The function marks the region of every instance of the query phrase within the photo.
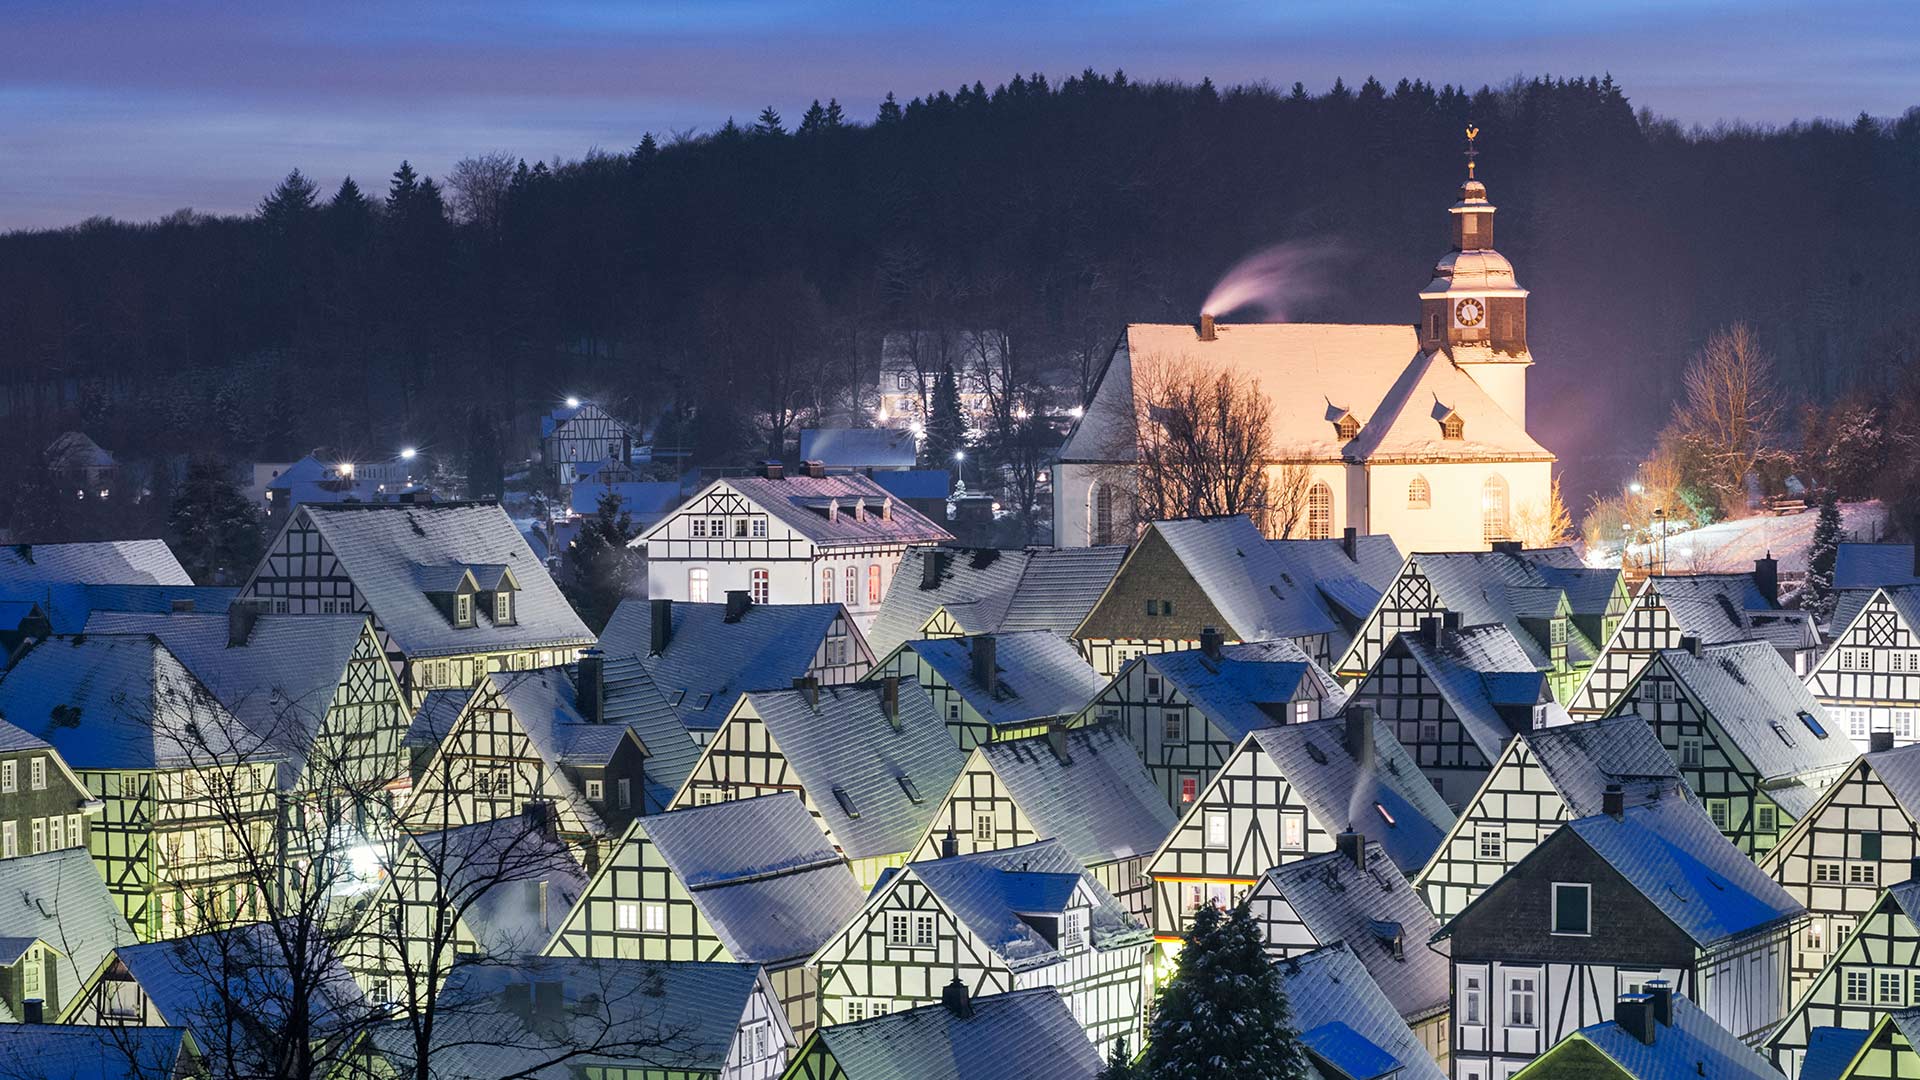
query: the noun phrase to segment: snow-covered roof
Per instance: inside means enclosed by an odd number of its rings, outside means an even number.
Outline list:
[[[482,957],[501,958],[538,953],[586,889],[587,876],[564,842],[515,815],[431,832],[407,834],[408,845],[422,861],[419,869],[437,878],[437,902],[454,911],[474,937]],[[367,914],[368,920],[392,916],[375,905]]]
[[[1073,856],[1090,865],[1152,854],[1172,831],[1178,819],[1118,724],[1104,724],[1060,732],[1064,754],[1055,753],[1051,736],[1043,735],[984,743],[973,750],[993,771],[1039,836],[1058,840]]]
[[[1309,1056],[1323,1067],[1321,1075],[1409,1080],[1444,1080],[1445,1074],[1412,1031],[1402,1013],[1344,940],[1276,964],[1293,1012],[1292,1021]],[[1409,936],[1409,950],[1426,951],[1424,942],[1414,943]]]
[[[1097,1051],[1055,987],[1044,986],[978,997],[964,1016],[939,1003],[820,1029],[814,1036],[832,1058],[844,1080],[1092,1080],[1104,1067]]]
[[[1572,1036],[1593,1046],[1613,1062],[1629,1080],[1672,1080],[1677,1077],[1709,1077],[1715,1080],[1782,1080],[1782,1075],[1764,1057],[1682,995],[1672,995],[1672,1024],[1658,1024],[1652,1043],[1646,1043],[1613,1020],[1581,1028]],[[1525,1071],[1546,1076],[1546,1069]]]
[[[1500,713],[1502,707],[1528,709],[1545,702],[1557,721],[1565,722],[1564,711],[1553,705],[1543,677],[1507,626],[1498,623],[1441,630],[1437,644],[1423,631],[1402,632],[1395,640],[1405,647],[1456,715],[1485,758],[1495,760],[1517,728]]]
[[[1257,381],[1272,403],[1272,459],[1337,461],[1552,460],[1552,456],[1445,354],[1421,352],[1413,325],[1216,324],[1215,340],[1203,342],[1193,324],[1133,324],[1109,364],[1092,400],[1061,452],[1063,462],[1131,461],[1135,422],[1134,364],[1189,363],[1244,373]],[[1327,416],[1332,408],[1351,414],[1363,424],[1357,437],[1343,442]],[[1436,407],[1464,419],[1463,439],[1443,439]]]
[[[923,626],[942,607],[968,633],[1047,630],[1064,637],[1080,625],[1124,561],[1128,547],[1115,545],[1080,548],[974,549],[947,547],[910,548],[905,552],[867,638],[877,654],[884,656],[905,641],[920,637]],[[927,561],[936,563],[931,587],[927,586]]]
[[[1319,685],[1322,696],[1338,703],[1342,696],[1336,683],[1293,642],[1282,640],[1222,646],[1218,660],[1197,649],[1151,654],[1137,660],[1158,674],[1226,737],[1236,741],[1255,730],[1288,722],[1293,717],[1285,703],[1312,697],[1311,685]]]
[[[1537,549],[1504,548],[1485,552],[1415,553],[1408,562],[1430,582],[1439,605],[1459,614],[1464,625],[1498,623],[1506,627],[1539,671],[1552,667],[1549,623],[1563,597],[1575,622],[1568,643],[1570,658],[1577,661],[1591,657],[1598,648],[1587,641],[1580,623],[1596,628],[1618,578],[1618,570],[1589,570],[1569,547]],[[1573,607],[1576,596],[1583,606]]]
[[[1836,556],[1833,586],[1837,589],[1870,588],[1901,585],[1920,585],[1920,563],[1916,562],[1914,544],[1876,543],[1840,543]]]
[[[56,470],[73,470],[113,468],[116,463],[114,456],[83,432],[70,431],[61,434],[49,444],[44,453],[44,458],[49,468]]]
[[[10,859],[5,862],[5,893],[0,896],[0,939],[45,942],[55,950],[60,998],[48,1002],[46,1016],[57,1017],[71,996],[80,990],[112,948],[134,942],[135,936],[85,847],[73,847]]]
[[[0,1059],[30,1069],[35,1080],[152,1080],[199,1075],[196,1064],[200,1060],[196,1043],[185,1028],[160,1026],[25,1024],[11,1022],[0,1025]]]
[[[1241,641],[1261,641],[1324,634],[1343,634],[1345,626],[1315,578],[1302,568],[1325,560],[1302,559],[1300,551],[1269,542],[1250,518],[1241,515],[1154,522],[1148,528],[1161,537],[1228,624],[1220,630]]]
[[[805,461],[818,461],[830,468],[868,469],[911,468],[916,462],[918,454],[917,440],[910,430],[899,428],[809,428],[800,430],[799,455]]]
[[[1671,794],[1681,798],[1682,779],[1675,763],[1650,726],[1638,714],[1625,714],[1609,718],[1554,726],[1523,733],[1520,737],[1568,808],[1569,817],[1584,817],[1600,812],[1606,786],[1619,783],[1628,803]]]
[[[729,477],[715,481],[696,495],[696,500],[717,491],[731,491],[820,547],[839,547],[872,544],[928,544],[952,541],[951,533],[864,475],[844,473],[815,477],[802,474],[773,479],[762,476]],[[647,542],[665,525],[664,521],[639,537]]]
[[[991,635],[995,680],[991,689],[975,675],[976,654],[983,637],[947,637],[908,641],[901,646],[921,659],[990,726],[1014,728],[1079,712],[1102,688],[1103,681],[1068,640],[1044,629]]]
[[[608,483],[596,481],[579,481],[569,487],[570,508],[574,514],[585,516],[597,514],[600,498],[610,490],[620,501],[621,509],[627,512],[637,527],[652,525],[681,502],[681,488],[677,481],[636,481]]]
[[[1777,599],[1764,595],[1751,573],[1728,573],[1650,577],[1642,587],[1642,598],[1652,591],[1683,634],[1697,638],[1704,644],[1759,640],[1770,641],[1777,649],[1818,645],[1820,639],[1810,613],[1780,609]]]
[[[1016,971],[1057,963],[1063,958],[1059,948],[1029,922],[1027,916],[1057,916],[1084,899],[1091,905],[1090,928],[1093,947],[1102,951],[1151,943],[1151,931],[1129,914],[1058,840],[1043,840],[1033,844],[909,863],[905,871],[920,880],[953,918],[980,939]]]
[[[0,583],[47,582],[76,584],[153,585],[190,586],[194,583],[163,540],[155,539],[47,544],[15,544],[0,546]]]

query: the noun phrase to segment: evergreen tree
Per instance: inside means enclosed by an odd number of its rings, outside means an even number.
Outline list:
[[[610,482],[599,498],[595,514],[582,520],[579,534],[565,555],[565,571],[559,585],[583,621],[597,634],[605,627],[613,612],[633,584],[644,582],[644,557],[628,545],[638,533]]]
[[[659,156],[659,148],[657,140],[651,132],[646,132],[629,157],[629,163],[636,171],[642,169],[653,162]],[[517,183],[525,173],[525,165],[522,161],[516,174]]]
[[[411,205],[419,190],[418,178],[409,161],[404,160],[392,176],[387,201],[387,209],[392,212],[403,213],[410,209]]]
[[[803,115],[802,120],[795,133],[802,136],[811,136],[819,134],[826,125],[826,111],[818,100],[814,99],[810,106]]]
[[[937,378],[929,409],[922,449],[927,467],[955,468],[954,454],[966,449],[966,431],[955,374],[949,363]]]
[[[1841,523],[1837,490],[1830,486],[1822,496],[1810,550],[1801,606],[1812,613],[1817,620],[1824,622],[1832,616],[1835,604],[1834,574],[1841,535]]]
[[[1116,1040],[1111,1048],[1104,1069],[1097,1075],[1096,1080],[1144,1080],[1135,1069],[1127,1038],[1123,1035]]]
[[[313,218],[317,208],[318,186],[296,168],[290,172],[260,204],[259,215],[263,223],[276,232],[287,233],[302,227]]]
[[[876,120],[876,125],[886,125],[899,122],[902,118],[902,110],[893,93],[889,91],[879,108]]]
[[[1141,1070],[1154,1080],[1207,1080],[1220,1076],[1260,1077],[1264,1080],[1296,1080],[1308,1074],[1297,1034],[1290,1026],[1291,1012],[1280,975],[1265,954],[1260,933],[1244,904],[1227,914],[1210,904],[1197,910],[1172,978],[1159,992]]]
[[[832,131],[840,130],[846,126],[845,114],[837,99],[830,98],[823,120],[823,126],[825,130]]]
[[[263,549],[260,522],[255,507],[229,475],[223,464],[202,458],[191,463],[185,480],[171,504],[167,520],[170,545],[197,583],[213,585],[240,583],[255,566]]]
[[[768,104],[760,113],[752,130],[756,136],[777,136],[784,135],[785,131],[781,116],[772,106]]]

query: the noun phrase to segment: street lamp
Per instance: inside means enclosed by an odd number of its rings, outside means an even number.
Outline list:
[[[416,457],[417,451],[413,446],[403,447],[400,453],[401,460],[410,461]]]
[[[573,396],[569,396],[565,399],[565,403],[568,408],[578,408],[581,403],[580,398]]]
[[[959,473],[959,483],[960,487],[964,488],[964,464],[966,456],[964,450],[956,450],[953,455],[953,459],[956,463]]]

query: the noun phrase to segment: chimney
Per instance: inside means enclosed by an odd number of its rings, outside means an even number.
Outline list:
[[[1208,342],[1216,340],[1215,316],[1208,313],[1202,313],[1199,318],[1198,327],[1198,340]]]
[[[893,501],[890,496],[882,500],[880,508],[880,518],[884,521],[892,521],[892,507]]]
[[[863,522],[867,519],[866,503],[864,497],[856,497],[853,501],[852,507],[854,518],[857,522]]]
[[[1700,656],[1701,646],[1700,640],[1697,636],[1683,635],[1680,640],[1679,648],[1695,657]]]
[[[762,471],[765,478],[771,480],[780,480],[784,478],[784,466],[780,461],[768,460],[763,463]]]
[[[1615,783],[1608,783],[1603,790],[1601,808],[1603,814],[1618,819],[1624,816],[1624,792],[1621,784]]]
[[[956,831],[950,826],[942,840],[940,849],[942,858],[952,858],[958,855],[958,844]]]
[[[1667,979],[1651,979],[1646,985],[1646,995],[1649,999],[1654,1020],[1658,1025],[1672,1026],[1672,1008],[1673,994],[1671,984]]]
[[[1869,753],[1877,753],[1894,749],[1894,734],[1890,731],[1874,731],[1869,733]]]
[[[650,599],[650,655],[660,655],[669,644],[673,633],[672,618],[672,600],[666,598]]]
[[[1449,609],[1442,611],[1441,617],[1444,629],[1451,632],[1458,632],[1461,627],[1461,614],[1457,611]]]
[[[533,986],[533,1016],[543,1020],[560,1020],[563,1013],[562,982],[548,980],[535,982]]]
[[[587,723],[598,724],[604,722],[604,654],[598,647],[590,647],[582,651],[578,661],[577,672],[576,702],[578,710]]]
[[[1365,872],[1365,838],[1362,834],[1352,831],[1344,831],[1336,835],[1336,851],[1359,871]]]
[[[195,601],[189,598],[175,598],[170,601],[170,611],[174,613],[189,613],[195,611]]]
[[[43,999],[35,997],[23,1000],[23,1023],[36,1025],[44,1023],[44,1004]]]
[[[942,1004],[958,1019],[970,1019],[974,1013],[967,990],[957,975],[942,990]]]
[[[807,460],[804,464],[805,475],[809,478],[816,479],[823,479],[826,475],[826,468],[823,460]]]
[[[902,724],[900,709],[900,676],[890,675],[882,678],[881,687],[883,708],[890,724],[896,731],[901,730]]]
[[[1358,532],[1357,527],[1349,526],[1343,529],[1342,542],[1343,550],[1349,561],[1358,563]]]
[[[1779,607],[1778,563],[1769,551],[1765,557],[1755,560],[1753,577],[1756,588],[1765,599],[1770,607]]]
[[[723,621],[727,623],[738,623],[752,606],[751,592],[745,590],[727,590]]]
[[[1374,708],[1363,705],[1352,705],[1345,710],[1345,745],[1349,753],[1363,769],[1371,767],[1374,755],[1374,722],[1376,715]]]
[[[1909,876],[1909,880],[1913,881],[1920,882],[1920,855],[1915,855],[1910,859]]]
[[[524,825],[529,832],[539,832],[550,838],[557,837],[557,807],[551,800],[536,798],[524,802],[521,815]]]
[[[943,564],[944,552],[934,548],[923,549],[921,557],[921,574],[920,589],[925,590],[937,589]]]
[[[1069,765],[1073,762],[1067,746],[1067,736],[1066,729],[1060,723],[1050,724],[1046,732],[1046,738],[1049,749],[1058,762],[1064,765]]]
[[[980,684],[986,694],[991,698],[997,691],[997,652],[995,639],[992,634],[975,635],[971,640],[972,673],[976,682]]]
[[[1520,541],[1512,540],[1500,540],[1492,543],[1491,548],[1493,552],[1514,555],[1518,555],[1524,550],[1523,545]]]
[[[819,684],[817,679],[812,676],[794,677],[791,682],[792,688],[802,693],[806,698],[810,707],[817,708],[819,697]]]
[[[516,1016],[524,1021],[532,1019],[532,1005],[531,986],[523,982],[515,981],[507,984],[502,991],[503,1011]]]
[[[552,929],[550,921],[549,888],[549,882],[543,879],[537,882],[537,905],[540,927],[548,932]]]
[[[228,610],[228,648],[234,648],[246,645],[259,615],[259,609],[251,600],[237,599],[230,602]]]
[[[1617,999],[1615,1021],[1622,1030],[1635,1037],[1644,1045],[1653,1045],[1655,1041],[1655,1028],[1649,995],[1643,994],[1623,994]]]
[[[1430,616],[1421,618],[1419,632],[1420,636],[1430,648],[1438,649],[1444,644],[1445,636],[1445,624],[1442,616]]]
[[[1200,636],[1200,649],[1205,656],[1216,661],[1221,659],[1224,640],[1224,636],[1217,627],[1207,626],[1202,629]]]

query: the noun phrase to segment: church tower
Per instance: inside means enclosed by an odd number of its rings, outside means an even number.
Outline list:
[[[1468,127],[1468,177],[1459,189],[1459,200],[1450,208],[1451,250],[1437,262],[1433,278],[1420,293],[1421,315],[1418,331],[1421,349],[1445,352],[1456,366],[1471,376],[1503,410],[1524,426],[1526,417],[1525,373],[1532,362],[1526,343],[1526,290],[1518,286],[1511,263],[1493,248],[1494,206],[1488,202],[1485,185],[1475,177],[1477,127]]]

